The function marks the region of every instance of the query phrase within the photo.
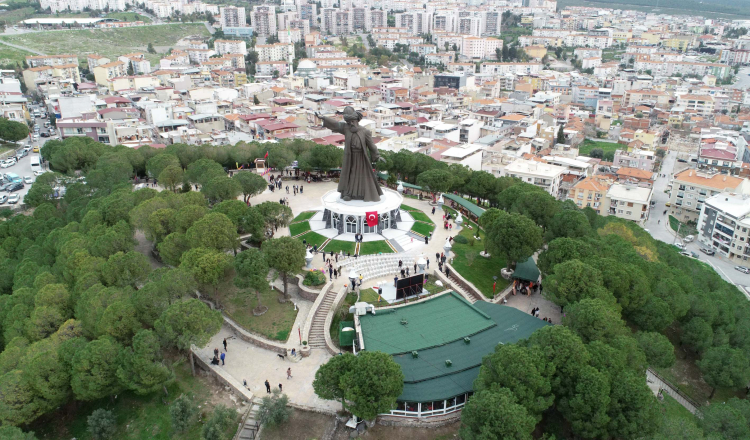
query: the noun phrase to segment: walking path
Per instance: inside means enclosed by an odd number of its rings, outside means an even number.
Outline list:
[[[648,368],[647,373],[647,382],[650,387],[652,383],[655,389],[657,387],[665,392],[673,398],[694,415],[697,411],[697,407],[695,402],[685,396],[685,395],[657,376],[655,372]],[[655,393],[658,393],[658,389]]]
[[[4,39],[0,39],[0,44],[1,44],[21,50],[25,51],[30,52],[37,55],[42,55],[42,56],[46,55],[45,53],[32,49],[22,46],[13,44],[3,40]]]

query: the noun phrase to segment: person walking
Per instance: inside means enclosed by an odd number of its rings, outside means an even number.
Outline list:
[[[416,275],[417,271],[417,265],[415,261],[413,268],[414,266],[414,272]]]
[[[287,371],[287,379],[292,379],[291,368],[288,368]]]
[[[225,337],[223,340],[224,351],[227,351],[227,340]]]
[[[333,279],[333,270],[332,266],[329,266],[328,270],[329,272],[329,279]]]
[[[395,276],[394,279],[394,287],[397,287],[398,276]]]
[[[436,208],[434,207],[432,207],[432,215],[434,215],[436,211]]]
[[[220,349],[216,348],[215,347],[214,352],[215,357],[218,357],[219,355],[219,350]]]
[[[426,268],[429,269],[429,265],[430,261],[428,257],[426,260]]]
[[[304,193],[303,192],[303,187],[301,184],[300,189],[300,194]]]
[[[398,265],[399,268],[401,268],[403,264],[402,260],[399,260]]]
[[[280,382],[279,385],[278,384],[280,392],[283,392],[282,384]]]
[[[220,358],[223,366],[225,363],[225,354],[223,351],[220,355]]]
[[[425,236],[424,239],[426,245],[430,243],[429,242],[428,236]]]
[[[334,279],[337,279],[338,276],[338,272],[335,268],[333,271]]]
[[[286,187],[286,193],[288,194],[290,193],[288,184]]]
[[[267,392],[267,394],[269,394],[271,393],[271,389],[270,384],[268,380],[265,380],[265,385]]]

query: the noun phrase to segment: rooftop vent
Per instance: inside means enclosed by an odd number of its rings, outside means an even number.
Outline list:
[[[451,367],[452,365],[452,361],[450,360],[446,360],[445,363],[447,367]]]
[[[466,337],[463,339],[466,344],[470,344],[470,340],[471,341],[469,337]]]
[[[408,321],[407,320],[402,318],[400,322],[401,325],[407,325],[408,323]]]
[[[412,357],[415,359],[419,357],[418,351],[412,351]]]

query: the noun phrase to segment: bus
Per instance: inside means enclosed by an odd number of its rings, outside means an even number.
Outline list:
[[[30,158],[30,163],[31,171],[34,172],[41,171],[42,169],[39,155],[32,155]]]

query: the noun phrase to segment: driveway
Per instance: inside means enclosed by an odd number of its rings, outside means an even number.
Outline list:
[[[670,151],[665,157],[659,177],[655,180],[652,200],[657,203],[651,208],[651,212],[645,226],[649,233],[656,239],[671,244],[681,240],[675,237],[674,233],[669,227],[668,215],[669,211],[665,204],[669,199],[669,194],[665,193],[674,172],[683,169],[685,164],[676,161],[678,153]],[[718,255],[710,256],[700,252],[700,246],[696,241],[686,244],[688,251],[694,252],[700,256],[699,260],[708,264],[725,280],[736,285],[750,299],[750,295],[744,287],[750,288],[750,275],[734,270],[736,264]],[[667,177],[661,177],[662,172]],[[663,214],[666,209],[668,214]],[[679,165],[676,171],[675,166]]]

